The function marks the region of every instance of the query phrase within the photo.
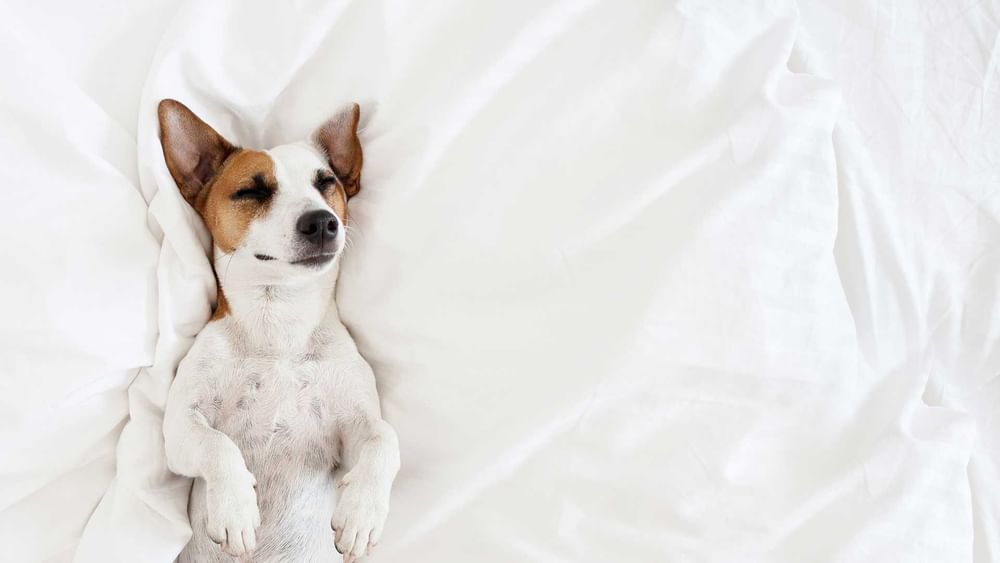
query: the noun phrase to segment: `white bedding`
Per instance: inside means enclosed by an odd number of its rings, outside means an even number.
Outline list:
[[[160,435],[161,409],[174,367],[209,315],[214,290],[204,229],[177,193],[162,160],[153,108],[163,96],[180,99],[232,140],[247,146],[267,146],[301,138],[343,101],[361,102],[366,167],[362,194],[351,202],[354,233],[337,292],[341,313],[377,374],[385,415],[399,431],[403,459],[386,532],[371,561],[994,561],[1000,559],[1000,300],[1000,147],[997,66],[1000,8],[976,2],[695,2],[315,2],[286,5],[258,2],[162,4],[148,12],[76,11],[42,15],[27,2],[10,4],[0,26],[0,134],[5,272],[0,293],[4,368],[0,450],[0,542],[16,561],[171,561],[189,535],[185,506],[188,483],[166,472]]]

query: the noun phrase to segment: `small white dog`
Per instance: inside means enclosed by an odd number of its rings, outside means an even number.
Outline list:
[[[341,321],[333,298],[348,217],[347,202],[359,191],[362,153],[357,131],[360,110],[356,103],[321,126],[313,141],[284,145],[263,152],[234,146],[179,102],[167,99],[158,104],[161,138],[166,164],[182,195],[200,214],[213,237],[219,305],[180,365],[169,394],[164,420],[165,452],[170,470],[195,479],[189,507],[193,536],[178,560],[195,563],[240,561],[301,563],[336,560],[335,549],[348,561],[366,554],[379,539],[388,512],[391,485],[399,467],[397,434],[382,418],[373,374]]]

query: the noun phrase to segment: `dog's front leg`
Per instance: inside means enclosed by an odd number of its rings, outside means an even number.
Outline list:
[[[379,541],[388,512],[391,486],[400,465],[398,441],[395,431],[381,416],[373,377],[368,367],[365,388],[351,413],[347,413],[339,429],[342,442],[342,473],[338,485],[338,502],[332,521],[338,551],[345,555],[345,562],[364,555]]]
[[[181,373],[170,390],[164,417],[165,450],[168,466],[175,474],[204,479],[206,484],[207,535],[228,553],[238,555],[253,551],[256,546],[256,528],[261,524],[255,490],[256,480],[247,468],[239,448],[228,436],[212,428],[187,389]]]

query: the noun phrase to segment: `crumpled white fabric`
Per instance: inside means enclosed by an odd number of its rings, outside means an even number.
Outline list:
[[[897,5],[851,0],[834,4],[812,0],[801,3],[800,42],[803,66],[835,76],[845,98],[834,139],[839,174],[841,221],[835,253],[844,289],[854,317],[863,357],[876,374],[897,374],[922,387],[921,399],[939,421],[956,420],[975,426],[966,476],[972,511],[959,517],[973,525],[973,555],[975,562],[1000,561],[1000,347],[1000,167],[1000,94],[996,64],[1000,61],[1000,5],[988,2],[925,2]],[[935,430],[935,446],[941,453],[953,447],[951,427],[943,425]]]
[[[117,475],[82,537],[75,561],[170,561],[187,539],[186,482],[166,472],[159,429],[162,406],[174,367],[209,314],[214,288],[206,253],[208,234],[178,195],[162,161],[154,110],[160,97],[179,98],[233,141],[253,147],[302,139],[340,103],[361,102],[366,159],[363,193],[351,202],[353,231],[337,294],[341,312],[378,377],[385,415],[399,431],[403,458],[386,532],[371,561],[803,561],[991,561],[998,556],[997,347],[996,159],[995,20],[989,6],[887,5],[867,2],[649,2],[573,1],[474,3],[424,2],[187,3],[179,8],[161,42],[138,107],[138,173],[152,233],[161,241],[156,269],[157,314],[136,313],[130,322],[156,320],[155,357],[129,387],[129,419],[117,448]]]
[[[146,226],[146,205],[137,189],[134,128],[125,127],[99,101],[102,97],[84,81],[77,82],[60,49],[35,33],[33,14],[7,2],[0,9],[0,187],[0,429],[0,559],[12,562],[69,561],[92,512],[114,476],[118,436],[128,415],[126,389],[140,366],[150,364],[154,358],[156,290],[154,281],[158,243]],[[118,57],[120,74],[108,83],[141,85],[142,76],[129,73],[128,57]],[[61,26],[53,21],[47,32],[59,34]]]

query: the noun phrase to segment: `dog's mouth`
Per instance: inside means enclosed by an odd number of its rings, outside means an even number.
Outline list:
[[[337,253],[327,252],[291,261],[291,264],[312,267],[317,267],[325,265],[334,259]]]

